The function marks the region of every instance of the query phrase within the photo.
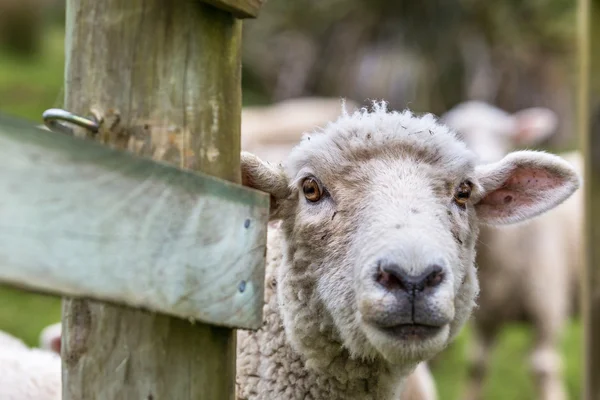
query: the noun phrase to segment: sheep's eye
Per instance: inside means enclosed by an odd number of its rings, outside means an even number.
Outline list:
[[[455,193],[454,197],[454,201],[459,205],[464,207],[468,201],[470,197],[472,189],[473,184],[469,181],[465,181],[460,184]]]
[[[302,187],[304,195],[306,199],[312,202],[316,202],[320,200],[322,196],[322,191],[320,186],[318,182],[313,178],[308,178],[303,181]]]

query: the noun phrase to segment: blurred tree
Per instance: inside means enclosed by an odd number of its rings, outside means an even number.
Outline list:
[[[545,105],[557,112],[569,136],[572,129],[572,85],[571,72],[574,48],[575,2],[568,0],[504,0],[497,2],[474,0],[424,0],[419,2],[400,0],[394,2],[383,0],[298,0],[291,2],[273,0],[266,3],[259,18],[246,24],[243,51],[245,69],[254,76],[264,93],[273,101],[305,95],[344,96],[359,102],[372,98],[386,98],[394,108],[410,107],[417,111],[430,111],[440,114],[459,102],[471,98],[486,100],[510,111],[533,105]],[[560,143],[564,135],[559,135],[554,140]]]
[[[38,53],[41,42],[41,38],[43,33],[40,21],[42,16],[41,9],[36,6],[37,1],[33,0],[0,0],[0,43],[4,49],[12,53],[23,55],[30,55]]]
[[[39,53],[45,26],[43,25],[48,21],[55,22],[64,20],[65,0],[0,0],[0,46],[9,53],[20,56],[33,56]]]

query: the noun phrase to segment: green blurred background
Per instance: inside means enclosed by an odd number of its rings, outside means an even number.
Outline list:
[[[345,96],[362,103],[366,98],[386,98],[395,109],[409,106],[417,111],[431,111],[440,114],[465,98],[477,98],[491,102],[509,111],[533,105],[548,106],[560,115],[562,127],[544,146],[554,150],[573,148],[576,144],[574,132],[574,96],[575,2],[563,0],[499,0],[492,2],[457,0],[388,1],[384,0],[323,0],[319,2],[269,0],[258,20],[246,22],[244,28],[244,105],[261,104],[306,95]],[[53,0],[0,0],[0,112],[17,116],[39,123],[44,109],[62,106],[64,54],[64,2]],[[531,400],[535,397],[527,366],[527,349],[533,338],[527,326],[513,325],[504,332],[493,355],[491,373],[485,387],[485,399]],[[60,319],[60,299],[0,287],[0,328],[36,346],[41,328]],[[436,360],[432,368],[441,400],[459,399],[466,374],[465,354],[470,332],[468,326],[456,342]],[[579,399],[582,367],[581,327],[578,321],[572,321],[562,341],[562,351],[566,360],[565,373],[570,398]]]

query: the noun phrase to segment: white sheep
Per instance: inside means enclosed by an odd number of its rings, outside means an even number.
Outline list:
[[[293,146],[299,142],[304,132],[309,132],[323,127],[329,122],[337,118],[341,114],[342,107],[339,98],[314,97],[303,97],[284,100],[275,104],[256,106],[250,106],[242,108],[241,123],[241,148],[269,162],[281,162],[289,153]],[[353,111],[357,109],[357,105],[351,101],[345,100],[345,106],[348,111]]]
[[[552,154],[528,151],[513,152],[497,163],[475,166],[475,155],[446,127],[438,123],[432,115],[414,116],[409,111],[389,112],[384,102],[350,114],[345,113],[321,132],[307,137],[291,151],[284,167],[272,165],[247,152],[242,154],[243,184],[271,194],[271,218],[281,223],[268,231],[264,324],[258,331],[238,331],[237,399],[399,399],[406,378],[419,363],[442,351],[470,317],[479,289],[474,263],[479,224],[507,224],[526,220],[553,208],[569,197],[580,186],[580,179],[569,163]]]
[[[60,400],[62,391],[61,386],[61,360],[59,355],[54,352],[28,347],[20,340],[4,332],[0,332],[0,381],[0,399],[5,400]]]
[[[399,400],[437,400],[438,398],[435,382],[433,377],[426,362],[421,362],[416,368],[406,379],[405,386],[403,391]]]
[[[27,349],[28,348],[26,344],[21,340],[5,332],[1,331],[0,332],[0,349],[7,348],[23,349]]]
[[[242,110],[242,122],[241,127],[242,141],[242,149],[256,155],[264,161],[275,163],[281,162],[301,139],[304,132],[311,132],[324,127],[329,122],[339,117],[343,108],[347,111],[351,112],[358,109],[356,104],[347,100],[341,102],[339,98],[301,97],[286,100],[269,105],[254,106],[246,107]],[[423,361],[407,379],[405,389],[400,400],[437,400],[437,392],[433,377],[427,365]]]
[[[572,301],[577,289],[581,259],[581,232],[583,221],[583,191],[579,190],[565,202],[549,212],[522,224],[504,227],[482,226],[477,251],[477,263],[481,289],[478,308],[474,313],[475,335],[470,363],[470,379],[466,399],[479,399],[495,339],[508,322],[528,322],[534,328],[534,341],[530,358],[539,398],[546,400],[563,400],[567,398],[562,378],[562,366],[559,347],[562,332],[568,320],[570,310],[575,306]],[[441,117],[443,122],[454,128],[465,142],[479,157],[482,162],[496,162],[517,147],[536,145],[555,130],[558,120],[551,110],[537,107],[510,114],[491,105],[476,101],[468,101],[457,106]],[[580,175],[583,171],[583,160],[578,152],[561,154]]]

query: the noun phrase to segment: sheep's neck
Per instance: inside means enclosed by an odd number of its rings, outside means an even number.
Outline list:
[[[331,363],[328,368],[317,370],[307,367],[305,359],[293,349],[286,337],[281,316],[278,312],[276,297],[267,287],[267,300],[264,310],[264,326],[256,332],[238,331],[238,389],[237,398],[252,400],[282,399],[297,400],[311,399],[344,400],[375,400],[400,399],[400,371],[396,374],[389,373],[387,366],[380,362],[367,363],[351,359],[345,351]]]
[[[284,243],[280,229],[269,229],[269,233],[265,282],[265,304],[263,310],[263,326],[257,331],[238,331],[237,384],[236,398],[240,400],[307,400],[377,400],[400,399],[399,393],[402,376],[406,376],[409,371],[395,371],[391,374],[389,366],[381,361],[369,363],[351,359],[346,351],[339,353],[326,368],[309,368],[304,357],[294,350],[285,333],[283,320],[277,303],[276,286],[277,271],[282,261],[281,247]]]

